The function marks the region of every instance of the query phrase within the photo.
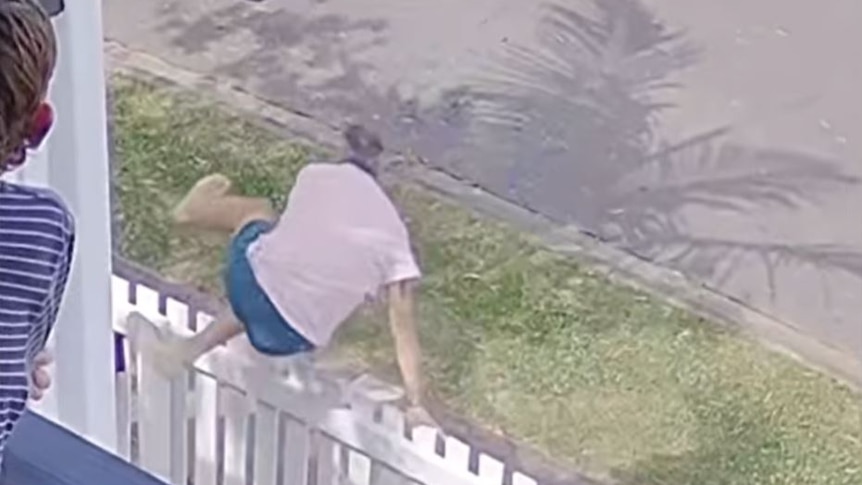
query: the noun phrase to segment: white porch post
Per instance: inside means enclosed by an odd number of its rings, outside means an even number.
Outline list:
[[[114,399],[113,352],[114,348],[111,317],[111,254],[108,152],[106,130],[106,112],[101,9],[101,0],[76,0],[67,2],[66,11],[55,20],[59,48],[58,64],[50,96],[56,109],[57,122],[49,141],[46,170],[48,184],[64,197],[75,215],[77,238],[75,259],[63,307],[55,329],[56,383],[53,393],[59,422],[104,447],[114,450],[117,440]]]

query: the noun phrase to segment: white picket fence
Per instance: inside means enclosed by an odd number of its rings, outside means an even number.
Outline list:
[[[502,462],[455,438],[440,436],[431,428],[405,429],[405,418],[397,408],[374,400],[374,396],[360,392],[347,392],[344,383],[328,377],[303,358],[273,365],[250,352],[246,343],[219,348],[200,360],[186,378],[168,381],[127,350],[129,371],[117,374],[118,454],[173,485],[413,485],[536,485],[536,481],[505,466]],[[135,283],[135,303],[130,303],[129,281],[114,275],[112,285],[115,330],[123,334],[128,315],[135,312],[183,331],[200,327],[212,320],[209,315],[191,312],[184,302],[162,298],[154,289]]]

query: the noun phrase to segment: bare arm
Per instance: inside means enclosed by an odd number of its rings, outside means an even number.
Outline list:
[[[424,382],[421,368],[422,364],[421,351],[415,317],[414,290],[411,281],[399,281],[388,285],[389,316],[390,326],[395,343],[397,358],[409,402],[414,406],[421,406],[424,396]]]

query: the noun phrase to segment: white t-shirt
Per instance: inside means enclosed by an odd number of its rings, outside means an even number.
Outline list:
[[[316,346],[326,346],[335,331],[362,302],[374,296],[388,283],[418,278],[421,274],[411,250],[408,232],[390,199],[370,176],[352,164],[311,164],[301,170],[290,193],[287,206],[274,228],[250,245],[248,257],[257,280],[272,302],[291,326]]]

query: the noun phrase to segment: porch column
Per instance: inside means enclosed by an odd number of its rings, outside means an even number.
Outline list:
[[[56,407],[55,416],[59,423],[108,449],[115,449],[117,441],[113,363],[114,346],[111,317],[111,246],[108,160],[101,7],[101,0],[75,0],[66,2],[66,10],[55,21],[59,47],[58,63],[51,91],[51,99],[56,109],[57,121],[49,141],[46,168],[48,183],[64,197],[75,216],[77,237],[75,256],[68,288],[54,336],[56,386],[52,391]]]

